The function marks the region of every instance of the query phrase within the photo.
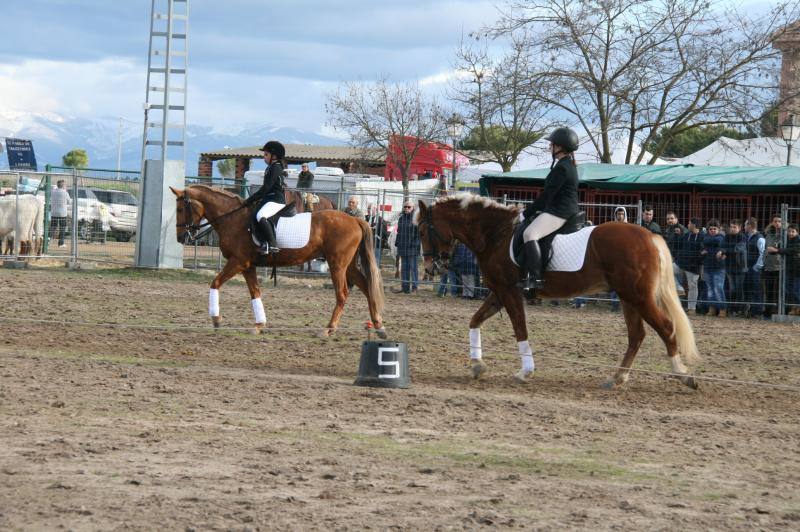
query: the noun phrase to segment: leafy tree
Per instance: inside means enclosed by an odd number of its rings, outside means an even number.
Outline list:
[[[63,166],[77,168],[88,168],[89,160],[87,153],[84,149],[73,149],[61,158]]]
[[[459,143],[459,147],[464,150],[488,152],[501,152],[510,144],[521,148],[516,155],[523,149],[534,143],[544,135],[538,131],[518,131],[515,133],[500,125],[491,125],[482,130],[478,127],[473,128],[465,138]],[[503,171],[510,171],[510,167]]]
[[[779,137],[781,134],[778,123],[778,105],[776,104],[770,107],[761,115],[760,124],[760,136],[765,137]]]
[[[220,175],[226,178],[233,178],[235,174],[235,167],[236,169],[235,159],[222,159],[217,164],[217,169]]]
[[[681,158],[696,152],[706,147],[722,137],[736,139],[753,138],[752,134],[723,126],[717,125],[686,129],[674,134],[667,126],[658,131],[647,146],[647,150],[656,150],[659,146],[663,146],[662,155],[668,157]]]

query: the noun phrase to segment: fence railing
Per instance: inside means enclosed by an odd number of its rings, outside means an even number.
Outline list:
[[[0,220],[5,226],[0,228],[0,254],[6,258],[23,258],[31,255],[76,261],[85,260],[133,266],[135,253],[135,234],[138,224],[139,172],[102,169],[78,169],[50,166],[46,172],[0,171]],[[727,218],[720,221],[726,253],[717,265],[701,254],[709,220],[672,220],[680,223],[668,227],[666,219],[654,219],[648,224],[657,223],[672,252],[676,268],[676,281],[687,308],[696,312],[720,311],[757,317],[800,312],[800,286],[798,258],[789,251],[796,243],[789,242],[787,225],[800,223],[800,206],[783,204],[779,213],[781,229],[765,228],[772,220],[758,220],[752,229],[730,209],[721,214]],[[375,235],[375,250],[388,285],[402,282],[402,265],[396,254],[397,224],[405,200],[430,202],[435,198],[431,191],[404,193],[400,191],[364,188],[332,190],[316,190],[318,196],[327,197],[338,210],[353,207],[369,220]],[[416,282],[407,275],[407,282],[435,289],[480,296],[481,276],[477,265],[473,259],[443,279],[428,279],[417,263]],[[219,269],[225,263],[212,232],[207,237],[184,247],[184,265],[189,268]],[[645,212],[641,202],[624,204],[591,202],[580,204],[594,225],[616,220],[615,213],[623,207],[628,223],[641,223]],[[187,184],[200,183],[223,187],[238,194],[248,195],[243,180],[186,177]],[[280,269],[281,275],[326,275],[321,264],[303,266],[303,272],[296,268]],[[52,196],[60,180],[69,200],[65,216],[63,205],[57,215]],[[654,212],[664,215],[681,214],[678,203],[653,205]],[[28,226],[30,216],[24,205],[35,197],[39,203],[38,219]],[[616,307],[615,295],[611,293],[579,298],[578,305],[588,300],[609,301]],[[495,200],[523,208],[530,202],[513,200],[506,195]],[[687,236],[689,225],[696,236]],[[681,232],[677,239],[674,230]]]

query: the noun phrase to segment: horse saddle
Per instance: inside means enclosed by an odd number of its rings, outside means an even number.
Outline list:
[[[547,271],[553,252],[553,241],[557,235],[563,235],[575,233],[585,227],[585,222],[586,216],[584,210],[575,214],[568,219],[562,227],[549,235],[539,240],[539,244],[542,256],[542,271]],[[525,230],[537,216],[534,216],[517,225],[514,231],[511,248],[513,261],[519,266],[526,264],[525,249],[523,235]]]
[[[277,235],[277,226],[279,218],[289,218],[296,215],[296,209],[293,203],[290,203],[282,208],[273,215],[267,219],[270,223]],[[248,229],[256,243],[260,243],[264,241],[266,237],[263,233],[256,218],[258,210],[256,210],[251,218]]]

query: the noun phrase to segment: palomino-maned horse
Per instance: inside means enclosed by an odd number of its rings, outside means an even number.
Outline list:
[[[665,343],[673,372],[689,387],[696,388],[697,384],[681,359],[681,353],[689,365],[699,361],[692,328],[677,296],[670,253],[663,238],[635,224],[612,222],[597,226],[590,234],[582,267],[575,272],[547,271],[544,275],[544,288],[537,293],[544,298],[566,298],[604,291],[615,290],[620,298],[628,331],[628,346],[619,369],[603,387],[610,388],[624,384],[629,376],[629,370],[645,336],[644,320],[651,326]],[[469,194],[437,199],[430,207],[421,201],[416,215],[426,270],[432,272],[440,260],[447,258],[446,253],[454,239],[461,241],[475,253],[486,285],[491,291],[470,322],[470,354],[473,377],[478,379],[487,368],[482,360],[480,329],[482,323],[503,308],[507,311],[515,333],[524,367],[515,377],[522,382],[533,373],[532,367],[525,367],[525,357],[532,357],[533,353],[528,341],[523,294],[519,284],[524,274],[509,257],[510,240],[519,211],[486,198]]]
[[[305,199],[306,192],[302,190],[295,190],[285,189],[284,196],[285,204],[294,204],[297,213],[312,212],[316,212],[324,210],[332,210],[336,209],[330,199],[320,195],[317,195],[319,201],[313,205],[313,209],[307,209]]]
[[[205,218],[218,234],[220,251],[226,259],[225,265],[211,283],[209,297],[209,311],[214,327],[222,325],[219,310],[219,287],[240,272],[245,279],[250,293],[255,320],[255,332],[260,333],[266,322],[256,267],[297,265],[318,257],[327,260],[336,297],[336,304],[330,320],[322,335],[329,336],[337,329],[349,292],[348,284],[355,284],[367,297],[371,320],[377,335],[385,339],[386,333],[381,316],[384,302],[383,283],[373,253],[372,232],[366,221],[357,219],[342,212],[330,210],[311,213],[310,236],[306,245],[296,249],[282,249],[277,254],[260,255],[247,230],[254,210],[246,207],[240,197],[232,193],[202,185],[192,185],[183,190],[171,189],[176,197],[176,223],[178,240],[183,241],[194,236],[202,226],[201,220]]]

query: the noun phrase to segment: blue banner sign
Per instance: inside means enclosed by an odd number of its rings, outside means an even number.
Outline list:
[[[31,140],[10,138],[6,138],[6,148],[10,170],[28,170],[37,171],[37,165]]]

